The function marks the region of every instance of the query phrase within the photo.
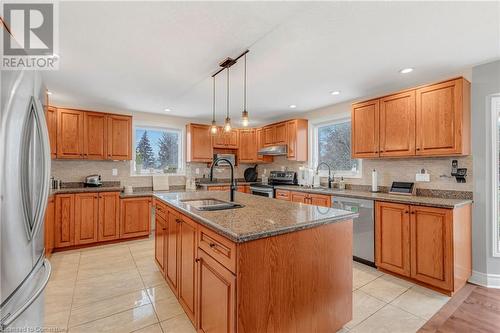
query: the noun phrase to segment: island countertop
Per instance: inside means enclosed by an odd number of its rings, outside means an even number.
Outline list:
[[[283,234],[331,223],[354,219],[359,215],[349,211],[289,202],[242,193],[235,193],[235,202],[245,206],[241,208],[215,211],[200,211],[182,201],[184,200],[215,198],[220,200],[229,201],[229,193],[216,191],[210,192],[203,191],[198,192],[155,193],[154,198],[161,201],[185,214],[197,222],[206,226],[221,235],[237,243],[241,243],[262,238]]]

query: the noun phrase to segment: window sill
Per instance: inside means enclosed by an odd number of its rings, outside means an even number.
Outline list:
[[[184,176],[186,175],[185,172],[179,172],[177,173],[143,173],[139,174],[135,173],[130,173],[130,177],[143,177],[162,176]]]

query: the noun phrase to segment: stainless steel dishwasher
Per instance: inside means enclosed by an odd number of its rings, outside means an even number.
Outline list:
[[[360,217],[353,219],[353,259],[356,261],[373,266],[375,266],[374,261],[374,240],[375,236],[374,231],[374,201],[370,200],[353,198],[336,196],[332,196],[332,207],[358,213]]]

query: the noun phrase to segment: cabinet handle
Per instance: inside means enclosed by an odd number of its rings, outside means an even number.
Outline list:
[[[405,211],[405,214],[408,214],[409,212],[410,211]]]
[[[163,231],[166,231],[166,228],[162,228]]]
[[[410,213],[414,215],[415,213],[415,211],[413,211]]]
[[[176,218],[175,222],[176,220],[176,223],[180,223],[183,221],[180,219]]]
[[[419,151],[421,149],[417,147],[416,150]]]
[[[211,243],[208,245],[212,248],[213,248],[217,245],[215,243]]]
[[[199,262],[201,260],[199,258],[195,258],[195,262]]]

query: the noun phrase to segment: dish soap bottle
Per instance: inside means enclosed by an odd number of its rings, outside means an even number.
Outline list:
[[[339,190],[345,190],[346,186],[345,182],[343,177],[340,178],[342,179],[340,179],[338,187],[339,187]]]

